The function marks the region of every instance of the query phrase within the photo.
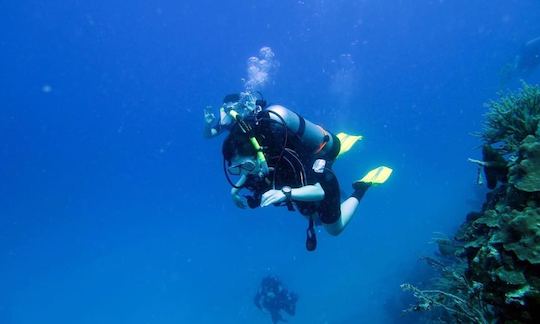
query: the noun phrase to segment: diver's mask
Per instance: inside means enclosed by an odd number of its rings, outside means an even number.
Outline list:
[[[242,174],[242,171],[245,171],[247,173],[252,173],[257,167],[257,166],[256,162],[250,160],[246,160],[246,161],[232,165],[227,168],[228,172],[232,175],[238,175]]]

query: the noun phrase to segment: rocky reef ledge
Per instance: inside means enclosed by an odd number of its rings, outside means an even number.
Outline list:
[[[538,323],[540,318],[540,87],[524,84],[518,92],[501,95],[499,99],[486,103],[488,109],[483,131],[478,134],[483,140],[482,160],[472,160],[484,174],[489,191],[481,211],[468,213],[465,221],[452,238],[437,238],[439,252],[437,256],[424,258],[437,272],[437,276],[425,290],[408,283],[402,285],[402,289],[413,294],[417,302],[405,311],[431,311],[424,318],[427,322],[476,323]]]

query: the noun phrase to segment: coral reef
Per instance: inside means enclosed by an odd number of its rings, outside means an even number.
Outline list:
[[[540,136],[535,136],[529,135],[524,139],[519,147],[519,157],[521,157],[519,163],[514,163],[509,170],[509,180],[517,189],[528,192],[533,192],[540,191],[540,142],[539,140]]]
[[[486,117],[486,121],[484,130],[481,135],[485,143],[489,145],[497,144],[501,145],[500,150],[505,153],[512,153],[517,152],[523,140],[530,135],[539,135],[538,124],[540,120],[540,88],[523,83],[522,89],[518,92],[501,96],[500,100],[491,101],[485,105],[489,108]]]
[[[483,153],[484,161],[473,160],[483,167],[488,181],[488,187],[493,190],[488,193],[481,212],[470,212],[465,221],[452,239],[437,239],[440,255],[436,258],[425,258],[428,264],[438,271],[438,275],[431,283],[429,289],[421,289],[409,284],[402,285],[403,290],[412,292],[418,302],[406,311],[435,310],[428,322],[491,323],[524,323],[537,322],[540,317],[540,107],[540,87],[525,84],[519,92],[507,95],[489,103],[485,127],[481,136],[484,142]]]

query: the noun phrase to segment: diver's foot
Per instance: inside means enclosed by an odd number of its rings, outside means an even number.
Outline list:
[[[393,171],[392,169],[384,166],[379,167],[374,169],[370,171],[361,179],[353,182],[352,186],[354,190],[353,194],[350,196],[359,200],[359,202],[371,185],[381,184],[387,181]]]
[[[355,191],[360,190],[366,191],[371,185],[371,183],[360,181],[362,180],[359,180],[352,183],[352,186]]]
[[[352,186],[354,190],[350,197],[352,197],[356,198],[359,202],[361,200],[365,193],[369,188],[372,185],[369,183],[365,182],[358,180],[360,181],[355,181],[352,185]]]

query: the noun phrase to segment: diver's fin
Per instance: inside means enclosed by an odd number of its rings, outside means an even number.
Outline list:
[[[341,144],[340,150],[338,154],[338,157],[343,154],[349,151],[357,141],[361,140],[364,138],[361,136],[350,135],[342,132],[336,135],[339,139]]]
[[[390,168],[385,166],[380,166],[370,171],[361,179],[357,181],[356,182],[356,183],[361,182],[371,184],[380,184],[385,183],[392,173],[394,171]]]

